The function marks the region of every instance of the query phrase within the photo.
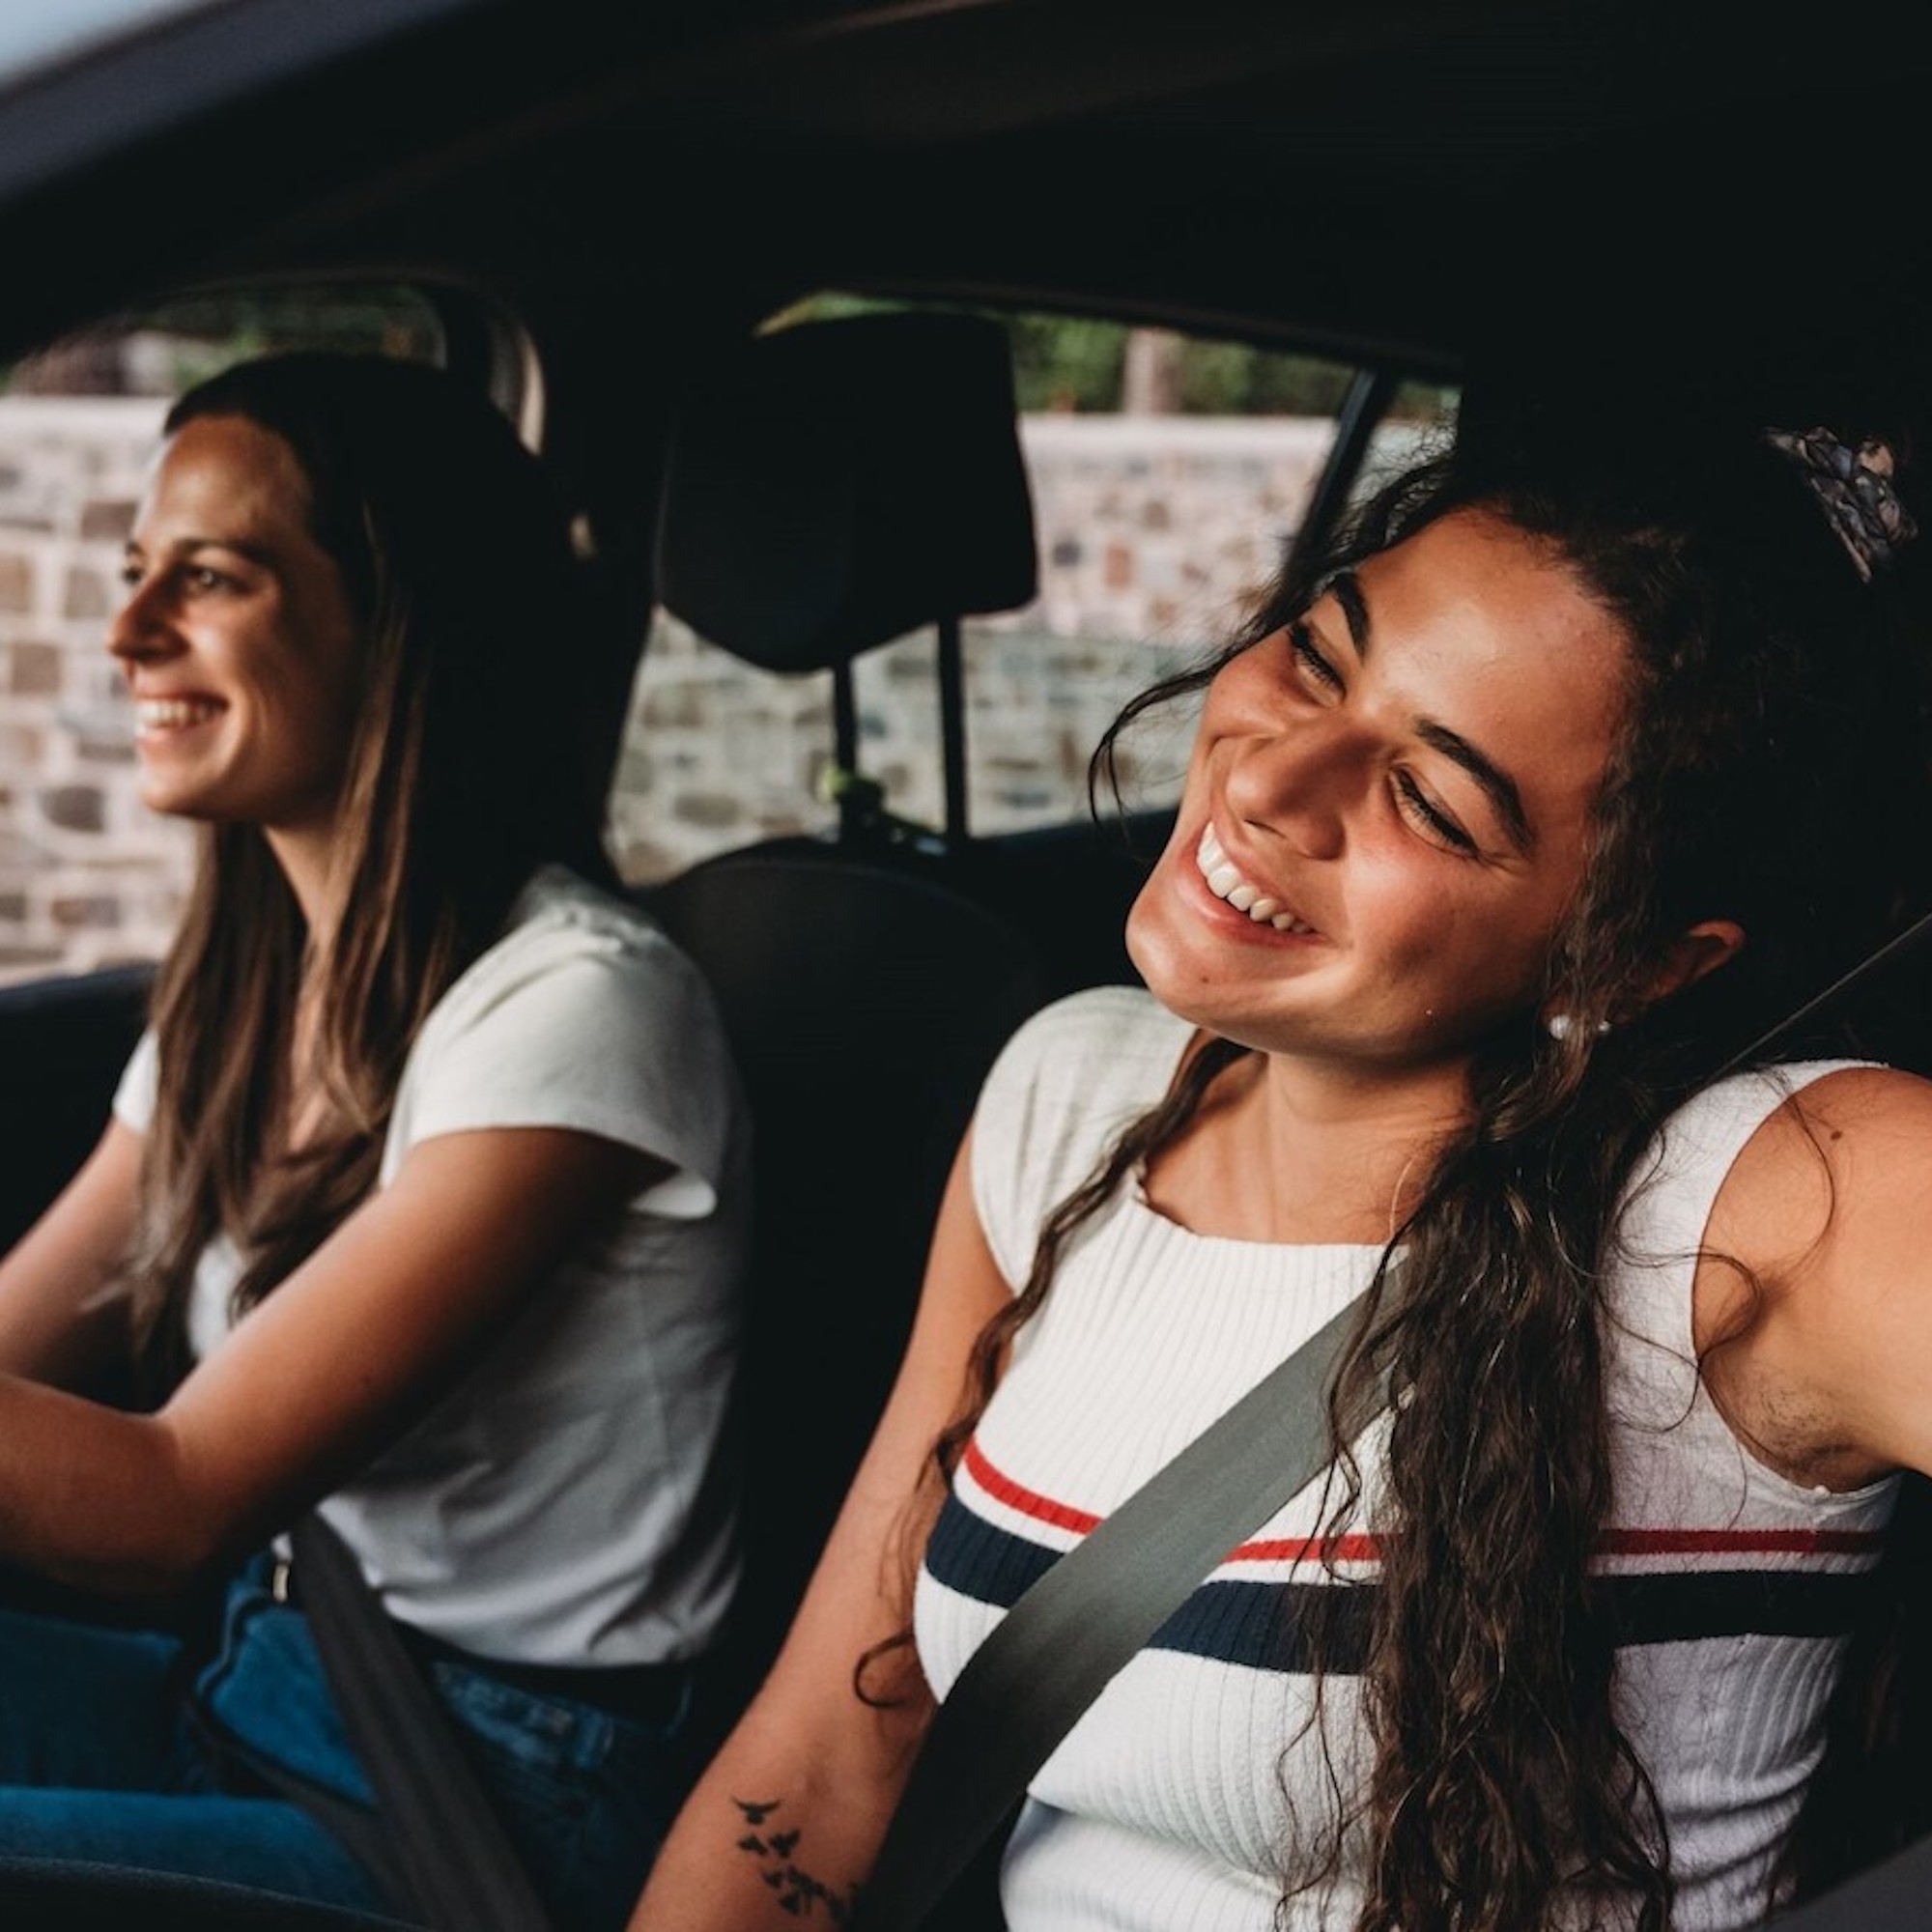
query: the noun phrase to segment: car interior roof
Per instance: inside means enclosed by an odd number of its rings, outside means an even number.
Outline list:
[[[1681,191],[1797,155],[1795,190],[1827,213],[1909,190],[1924,169],[1905,139],[1925,59],[1885,8],[1736,19],[1661,4],[1258,6],[1255,0],[973,0],[893,6],[733,0],[635,15],[556,0],[534,34],[527,7],[421,0],[355,9],[406,22],[382,38],[314,52],[271,0],[228,0],[157,27],[128,50],[91,162],[8,200],[0,230],[16,261],[75,231],[102,238],[71,270],[17,289],[7,327],[15,348],[102,309],[185,280],[370,266],[469,279],[538,306],[646,286],[747,319],[799,288],[837,280],[1044,298],[1333,344],[1427,367],[1452,365],[1507,237],[1533,248],[1567,207],[1612,232],[1634,216],[1688,256],[1709,225]],[[147,104],[153,84],[223,35],[289,38],[289,76],[232,107],[171,124]],[[8,100],[14,162],[41,121],[71,120],[99,71],[32,76]]]

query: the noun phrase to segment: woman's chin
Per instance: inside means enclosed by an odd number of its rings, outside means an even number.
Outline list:
[[[219,815],[209,810],[198,790],[173,782],[141,786],[139,797],[146,810],[158,816],[195,821],[204,821]]]

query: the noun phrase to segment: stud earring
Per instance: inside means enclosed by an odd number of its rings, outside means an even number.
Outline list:
[[[1548,1016],[1545,1023],[1547,1031],[1551,1038],[1560,1042],[1568,1039],[1575,1030],[1577,1022],[1574,1015],[1566,1011],[1557,1011]],[[1608,1019],[1601,1019],[1596,1023],[1594,1031],[1600,1037],[1607,1034],[1612,1030]]]

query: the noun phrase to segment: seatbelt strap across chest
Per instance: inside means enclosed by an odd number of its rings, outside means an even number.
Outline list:
[[[913,1932],[1000,1825],[1036,1772],[1094,1699],[1229,1552],[1330,1465],[1328,1387],[1362,1311],[1358,1295],[1049,1569],[1021,1598],[975,1653],[932,1720],[858,1910],[862,1932]],[[1348,1421],[1350,1439],[1384,1405],[1379,1397]]]

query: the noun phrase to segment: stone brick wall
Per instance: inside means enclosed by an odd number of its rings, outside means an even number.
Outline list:
[[[190,831],[147,812],[137,800],[128,709],[117,669],[102,646],[105,621],[119,600],[117,574],[125,534],[165,405],[152,399],[0,397],[0,980],[154,956],[167,941],[187,866]]]
[[[1272,569],[1298,518],[1332,431],[1324,420],[1040,416],[1023,422],[1041,552],[1041,595],[1027,610],[974,623],[967,636],[972,827],[984,833],[1059,820],[1081,811],[1087,756],[1123,699],[1225,636]],[[155,955],[164,947],[189,867],[190,830],[146,813],[135,795],[129,720],[117,670],[101,646],[124,536],[164,405],[152,400],[0,397],[0,981]],[[743,668],[666,619],[658,622],[639,679],[611,807],[612,845],[628,877],[652,878],[746,839],[828,823],[831,810],[815,793],[832,743],[829,679],[777,679]],[[904,815],[938,821],[937,718],[929,634],[875,652],[861,666],[862,763]],[[1185,720],[1150,728],[1131,749],[1150,799],[1170,789],[1184,758]]]

